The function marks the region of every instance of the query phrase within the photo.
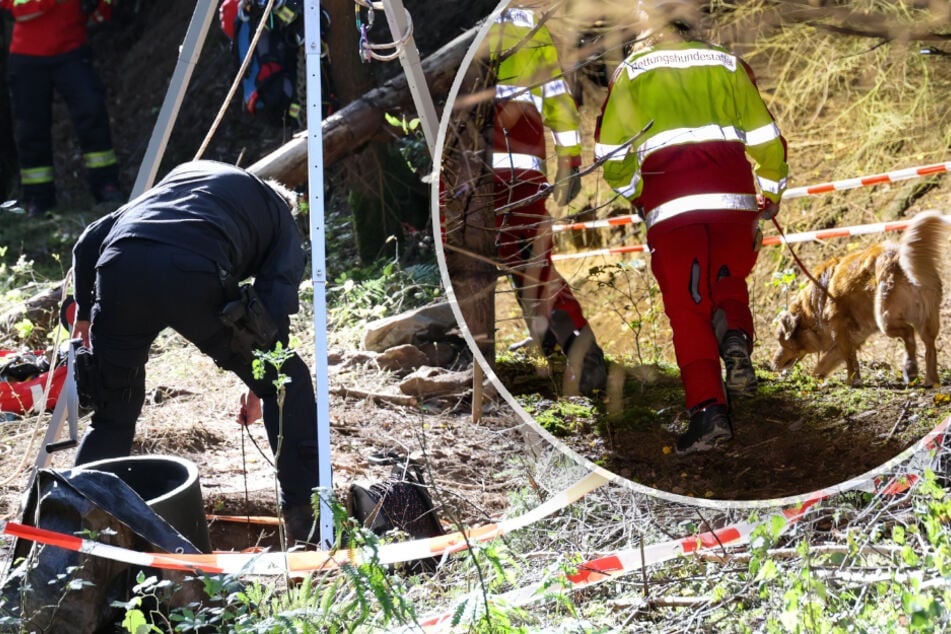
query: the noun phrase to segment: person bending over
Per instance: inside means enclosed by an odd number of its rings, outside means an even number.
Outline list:
[[[278,343],[287,348],[290,315],[299,311],[298,289],[306,263],[294,214],[297,196],[274,181],[266,181],[229,164],[202,160],[179,165],[150,190],[87,227],[73,249],[76,318],[73,334],[92,350],[94,362],[88,376],[77,375],[78,387],[93,399],[91,424],[78,449],[76,465],[129,454],[145,395],[145,368],[151,344],[162,330],[169,326],[249,387],[237,419],[246,425],[262,415],[271,448],[275,452],[284,521],[291,543],[308,541],[313,536],[314,522],[311,495],[318,482],[318,466],[315,394],[310,369],[295,352],[286,359],[278,372],[285,377],[283,405],[278,405],[277,370],[268,362],[264,376],[257,379],[252,371],[255,350],[272,351]],[[254,284],[238,285],[252,277]]]

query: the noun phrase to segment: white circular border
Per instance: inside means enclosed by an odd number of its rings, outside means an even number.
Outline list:
[[[925,449],[930,433],[878,467],[838,484],[809,492],[764,500],[736,500],[689,497],[645,486],[616,474],[582,457],[562,441],[543,428],[516,400],[491,367],[476,343],[457,301],[446,262],[442,239],[442,226],[440,210],[440,177],[443,151],[452,110],[464,77],[491,25],[502,11],[510,4],[510,0],[502,0],[498,6],[486,17],[472,44],[464,57],[448,94],[439,125],[433,160],[433,174],[431,190],[431,209],[435,238],[434,245],[446,296],[462,333],[474,357],[475,362],[479,363],[485,375],[525,424],[552,446],[574,462],[590,471],[601,470],[614,476],[613,481],[637,493],[675,503],[721,510],[726,508],[743,509],[758,509],[800,504],[817,496],[828,496],[853,490],[899,465]]]

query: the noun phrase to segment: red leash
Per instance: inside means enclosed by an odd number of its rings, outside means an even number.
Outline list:
[[[814,285],[821,289],[826,296],[833,301],[836,301],[830,292],[827,287],[817,280],[798,256],[791,244],[786,241],[784,232],[777,220],[775,215],[771,220],[778,232],[784,244],[785,244],[794,260],[799,268]]]

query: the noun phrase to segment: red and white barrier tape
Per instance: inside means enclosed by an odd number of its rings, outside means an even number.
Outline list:
[[[639,244],[637,245],[631,245],[599,249],[573,253],[555,254],[551,256],[552,261],[558,261],[583,258],[590,257],[623,254],[637,252],[644,252],[648,250],[647,244]]]
[[[852,236],[874,234],[903,230],[910,224],[910,220],[875,223],[838,228],[793,233],[782,236],[767,236],[763,238],[762,244],[766,246],[778,245],[784,243],[794,243]],[[557,261],[589,257],[630,253],[647,251],[647,245],[640,244],[592,250],[582,252],[561,254],[552,254],[552,261]],[[951,223],[951,215],[943,215],[945,222]]]
[[[747,544],[752,533],[760,524],[744,522],[727,527],[684,538],[647,546],[643,549],[637,548],[620,551],[579,564],[575,573],[565,576],[563,580],[567,582],[566,591],[574,591],[626,575],[646,567],[668,561],[679,556],[720,547],[733,547]],[[551,596],[559,590],[559,584],[541,581],[529,584],[490,599],[509,606],[522,606]],[[443,630],[460,611],[460,607],[465,603],[468,609],[463,613],[463,617],[482,601],[481,589],[470,595],[453,609],[442,614],[424,619],[420,624],[424,632],[438,632]],[[809,507],[821,498],[815,498],[794,509],[788,509],[768,516],[764,522],[770,522],[777,516],[784,524],[783,531],[802,516]]]
[[[639,223],[643,221],[637,214],[632,215],[626,215],[588,221],[569,223],[554,223],[551,230],[556,233],[558,232],[600,228],[605,228]]]
[[[799,198],[818,194],[851,189],[861,187],[893,182],[948,172],[951,168],[951,162],[902,169],[880,174],[829,182],[816,185],[806,186],[787,189],[783,195],[783,200]],[[590,221],[557,223],[552,225],[552,231],[556,232],[613,227],[639,223],[643,220],[635,214]]]
[[[334,569],[347,562],[358,564],[368,561],[373,554],[349,549],[326,551],[237,553],[187,554],[144,553],[12,522],[0,522],[0,533],[134,565],[179,570],[198,570],[215,574],[236,574],[259,575],[294,573]],[[619,477],[603,469],[597,468],[567,488],[555,494],[536,508],[520,516],[495,523],[428,539],[381,545],[376,552],[375,559],[382,565],[411,561],[463,551],[472,543],[488,541],[534,523],[568,506],[594,490]]]
[[[569,591],[588,586],[684,555],[719,547],[745,545],[756,528],[780,519],[784,531],[801,519],[808,509],[830,495],[849,490],[866,490],[882,495],[899,494],[914,486],[923,467],[914,460],[939,447],[951,421],[950,415],[910,449],[912,460],[907,474],[882,482],[880,478],[860,477],[839,485],[804,496],[803,501],[771,514],[760,523],[742,522],[712,531],[635,549],[621,551],[589,561],[579,566],[577,572],[566,577]],[[204,572],[255,575],[294,573],[336,569],[343,562],[362,563],[373,554],[354,550],[289,552],[186,554],[144,553],[12,522],[0,522],[1,533],[133,565],[178,570],[199,570]],[[534,509],[518,517],[436,538],[384,545],[377,551],[377,561],[382,565],[421,559],[466,550],[471,543],[487,541],[532,524],[580,499],[618,476],[600,468],[596,468],[587,475]],[[498,598],[513,605],[527,604],[545,597],[541,584],[536,583],[508,592]],[[448,625],[458,608],[425,620],[420,624],[427,632]]]
[[[818,194],[857,188],[861,187],[894,182],[948,172],[951,168],[951,162],[940,163],[916,167],[900,169],[889,172],[874,175],[829,182],[817,185],[787,189],[783,195],[783,200],[803,197]]]
[[[785,239],[785,243],[793,243],[834,238],[883,233],[907,229],[911,220],[864,224],[847,227],[794,233],[783,236],[765,236],[762,245],[774,245],[781,244]],[[942,216],[945,222],[951,223],[951,215]]]
[[[915,485],[923,468],[924,456],[940,446],[951,420],[950,415],[915,445],[907,473],[884,480],[876,477],[859,477],[829,489],[821,490],[805,496],[802,502],[768,515],[760,522],[740,522],[720,529],[644,547],[620,551],[580,564],[575,573],[564,577],[566,591],[570,592],[639,571],[647,566],[659,564],[683,555],[720,548],[747,545],[754,531],[761,526],[767,526],[781,534],[799,521],[812,506],[833,494],[851,490],[862,490],[883,496],[901,494]],[[552,596],[560,585],[547,582],[535,582],[490,599],[512,606],[523,606]],[[482,601],[483,596],[481,590],[471,594],[449,611],[425,619],[419,624],[425,632],[441,632],[462,612],[463,617]]]

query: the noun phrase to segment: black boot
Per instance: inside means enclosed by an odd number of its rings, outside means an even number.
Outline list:
[[[732,423],[726,405],[719,404],[709,406],[692,414],[687,432],[678,439],[676,449],[678,455],[683,455],[710,450],[720,441],[726,441],[732,439],[733,435]]]
[[[586,324],[582,329],[576,330],[570,316],[565,310],[556,309],[550,314],[549,325],[542,347],[545,355],[550,357],[555,351],[556,345],[567,358],[568,364],[565,375],[564,386],[565,394],[581,394],[590,397],[605,391],[607,382],[607,369],[603,351],[598,345],[590,324]]]
[[[41,187],[25,187],[23,189],[23,195],[21,201],[23,208],[26,210],[28,217],[37,218],[45,216],[47,212],[54,210],[57,205],[57,200],[55,191],[51,186]]]
[[[587,325],[572,339],[566,352],[568,359],[568,371],[571,375],[571,380],[577,380],[577,391],[581,394],[590,397],[605,391],[607,383],[607,368],[603,351],[596,342],[591,326]]]
[[[757,390],[758,382],[750,356],[749,347],[749,340],[746,334],[740,330],[730,330],[726,332],[720,347],[720,354],[724,361],[726,372],[725,384],[727,391],[731,397],[754,395]]]
[[[309,544],[313,544],[316,539],[316,525],[313,507],[308,503],[292,505],[282,511],[286,538],[288,546]]]

